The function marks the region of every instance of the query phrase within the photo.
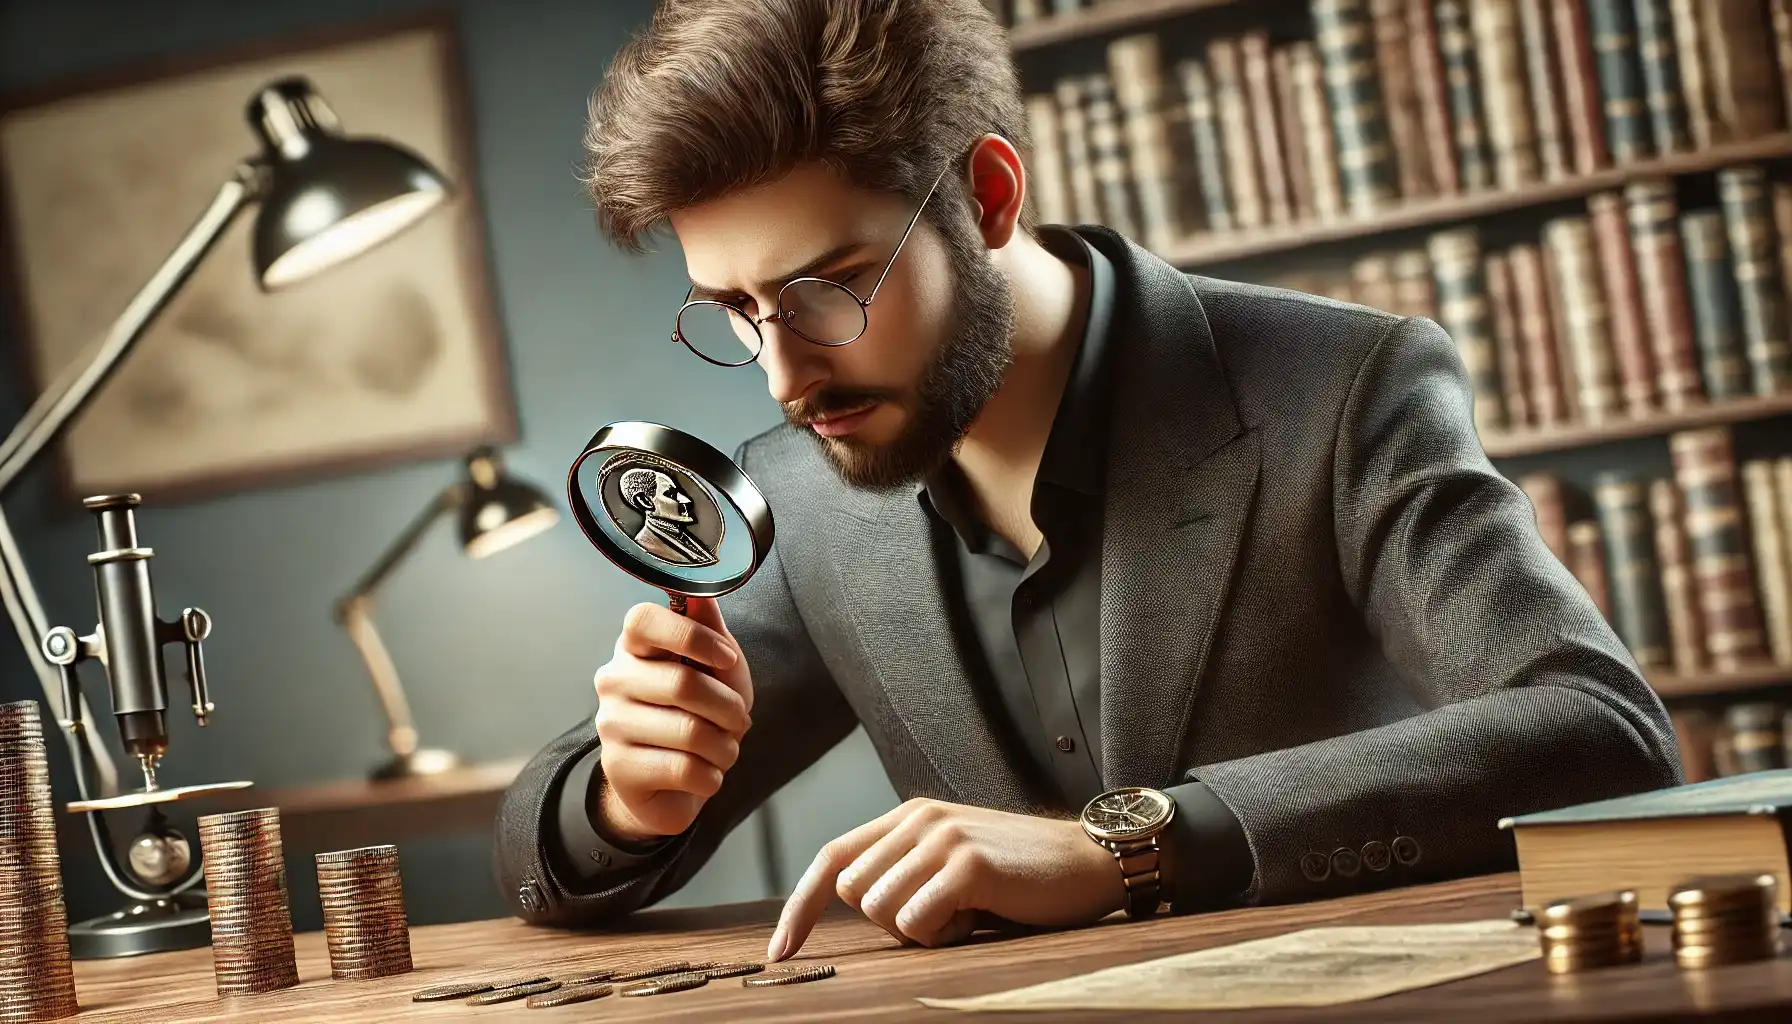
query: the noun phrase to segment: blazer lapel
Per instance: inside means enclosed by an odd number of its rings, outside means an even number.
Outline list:
[[[988,710],[974,687],[947,610],[945,582],[935,550],[932,526],[911,488],[859,495],[855,512],[832,537],[833,561],[842,605],[859,640],[863,669],[877,684],[912,743],[957,802],[1019,809],[1036,807],[1039,802],[1003,752],[1006,743],[992,728]]]
[[[1087,235],[1115,262],[1118,290],[1114,326],[1114,401],[1108,436],[1100,601],[1101,771],[1108,786],[1174,784],[1198,689],[1229,593],[1243,537],[1256,500],[1260,458],[1257,433],[1241,423],[1201,304],[1186,276],[1113,234],[1090,230]]]

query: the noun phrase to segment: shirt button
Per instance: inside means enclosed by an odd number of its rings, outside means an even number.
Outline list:
[[[1055,744],[1057,749],[1061,752],[1066,753],[1072,753],[1075,749],[1075,743],[1073,739],[1066,735],[1061,735],[1056,738]]]

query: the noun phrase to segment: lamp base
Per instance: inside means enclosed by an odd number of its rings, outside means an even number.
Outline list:
[[[423,748],[404,755],[399,755],[374,770],[370,777],[374,781],[385,781],[441,774],[460,766],[461,760],[458,755],[446,750],[430,748]]]
[[[203,947],[211,943],[211,935],[206,896],[203,891],[188,891],[153,901],[132,901],[121,910],[71,925],[68,930],[70,954],[74,960],[105,959]]]

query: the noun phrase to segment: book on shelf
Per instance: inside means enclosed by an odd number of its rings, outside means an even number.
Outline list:
[[[1554,901],[1594,891],[1633,889],[1641,911],[1666,913],[1671,889],[1692,876],[1745,872],[1773,874],[1778,883],[1778,906],[1782,917],[1792,910],[1792,880],[1789,876],[1788,829],[1792,827],[1792,770],[1776,770],[1716,779],[1502,819],[1498,826],[1514,835],[1524,907],[1537,911]]]

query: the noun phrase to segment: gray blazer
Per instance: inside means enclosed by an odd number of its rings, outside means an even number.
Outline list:
[[[1101,559],[1101,771],[1110,787],[1204,781],[1239,817],[1256,864],[1247,902],[1289,902],[1512,868],[1515,854],[1498,818],[1681,783],[1678,751],[1663,706],[1584,590],[1540,540],[1529,501],[1484,456],[1471,420],[1471,388],[1452,340],[1434,323],[1293,292],[1186,275],[1110,231],[1081,228],[1115,262],[1114,383]],[[566,768],[598,743],[588,717],[540,751],[507,792],[496,822],[495,876],[520,918],[549,925],[598,924],[676,892],[757,805],[863,724],[897,793],[1024,812],[1049,811],[1020,771],[1024,758],[955,640],[971,632],[950,620],[935,537],[911,487],[862,491],[843,484],[810,439],[783,425],[747,442],[736,455],[777,512],[777,549],[747,586],[722,601],[726,620],[745,650],[757,690],[753,724],[736,765],[662,869],[589,893],[557,875],[540,838]]]

